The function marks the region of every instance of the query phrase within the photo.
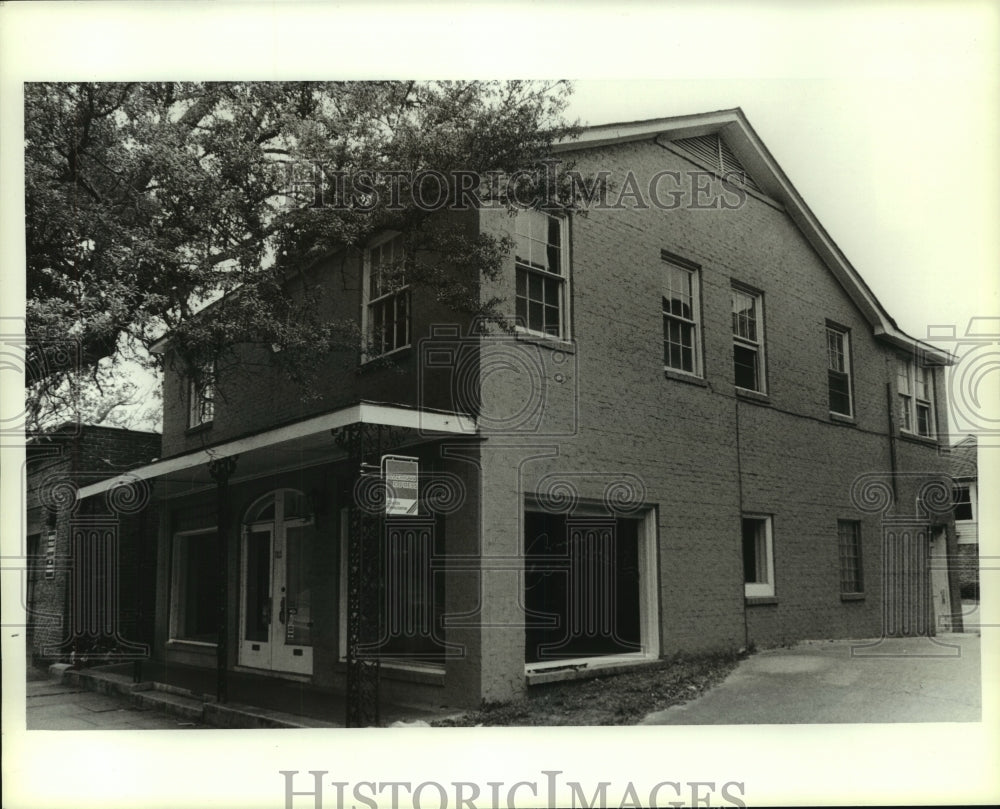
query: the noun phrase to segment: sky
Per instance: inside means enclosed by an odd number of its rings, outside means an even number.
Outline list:
[[[590,124],[663,117],[739,106],[815,214],[902,329],[923,338],[930,326],[952,326],[962,335],[970,318],[1000,317],[1000,192],[998,101],[1000,97],[1000,7],[990,2],[824,3],[536,3],[313,3],[273,2],[29,3],[0,5],[0,312],[6,332],[23,314],[23,196],[21,82],[31,80],[524,77],[576,79],[571,114]],[[58,796],[48,805],[115,806],[138,792],[145,807],[281,805],[279,769],[319,769],[377,777],[391,758],[398,778],[514,775],[552,768],[586,779],[633,776],[717,780],[745,779],[750,803],[829,801],[976,802],[997,786],[994,766],[1000,746],[983,724],[969,727],[751,729],[701,728],[526,734],[506,731],[415,743],[356,733],[349,747],[334,737],[236,735],[187,737],[183,747],[157,734],[74,743],[68,736],[18,737],[17,780],[5,781],[5,796],[21,788]],[[4,453],[4,517],[17,516],[9,504],[10,480],[19,480],[18,455]],[[5,700],[15,700],[24,683],[3,666]],[[849,769],[838,758],[829,769],[831,746],[851,754]],[[984,689],[985,716],[997,707]],[[995,652],[984,670],[998,670]]]

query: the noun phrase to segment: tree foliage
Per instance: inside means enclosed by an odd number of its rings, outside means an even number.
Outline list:
[[[255,341],[282,345],[290,375],[301,382],[307,366],[294,349],[307,347],[312,356],[357,343],[356,324],[330,322],[315,306],[308,290],[295,298],[287,293],[289,278],[338,248],[360,248],[379,230],[391,228],[405,233],[408,246],[407,282],[432,286],[442,301],[488,318],[499,318],[498,301],[480,301],[474,286],[480,276],[496,274],[509,244],[481,235],[468,235],[441,227],[441,218],[416,203],[410,179],[422,172],[434,171],[451,180],[457,172],[513,174],[537,168],[555,141],[574,135],[575,127],[563,120],[569,85],[516,82],[453,82],[30,84],[25,86],[27,299],[29,411],[38,423],[81,378],[98,379],[109,361],[132,349],[140,354],[168,330],[178,357],[194,370],[237,343]],[[317,198],[317,189],[333,188],[342,177],[367,177],[367,192],[342,199]],[[212,317],[196,317],[197,309],[214,300]],[[444,191],[452,202],[461,191],[453,182]],[[463,267],[463,276],[441,272],[446,265]],[[395,195],[384,178],[396,178]],[[511,205],[502,188],[499,203]]]

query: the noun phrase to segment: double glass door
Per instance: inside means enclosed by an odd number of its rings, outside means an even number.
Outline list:
[[[310,518],[283,516],[282,499],[279,495],[273,514],[275,519],[245,524],[242,538],[241,605],[239,660],[241,665],[275,671],[311,674],[313,637],[311,572],[314,526]]]

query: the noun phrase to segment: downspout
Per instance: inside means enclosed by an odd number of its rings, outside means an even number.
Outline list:
[[[735,437],[738,504],[740,527],[742,532],[743,496],[741,460],[740,425],[740,401],[736,398],[734,402],[735,410]],[[744,629],[744,649],[749,653],[750,645],[749,627],[746,594],[744,586],[743,605]],[[742,565],[742,544],[741,546],[740,560]],[[742,533],[740,535],[742,543]]]
[[[892,488],[894,506],[898,502],[897,473],[898,466],[897,427],[897,422],[893,406],[894,400],[891,382],[887,382],[886,387],[889,428],[888,434],[890,455],[890,477]]]
[[[951,617],[951,632],[964,632],[964,627],[958,571],[953,560],[958,560],[957,535],[954,519],[950,518],[945,522],[946,558],[948,566],[947,573],[949,590]]]

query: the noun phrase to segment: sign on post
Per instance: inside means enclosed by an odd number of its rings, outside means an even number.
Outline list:
[[[417,458],[408,456],[386,455],[382,457],[383,479],[386,485],[386,516],[408,515],[415,516],[418,511],[418,481],[419,475]]]

